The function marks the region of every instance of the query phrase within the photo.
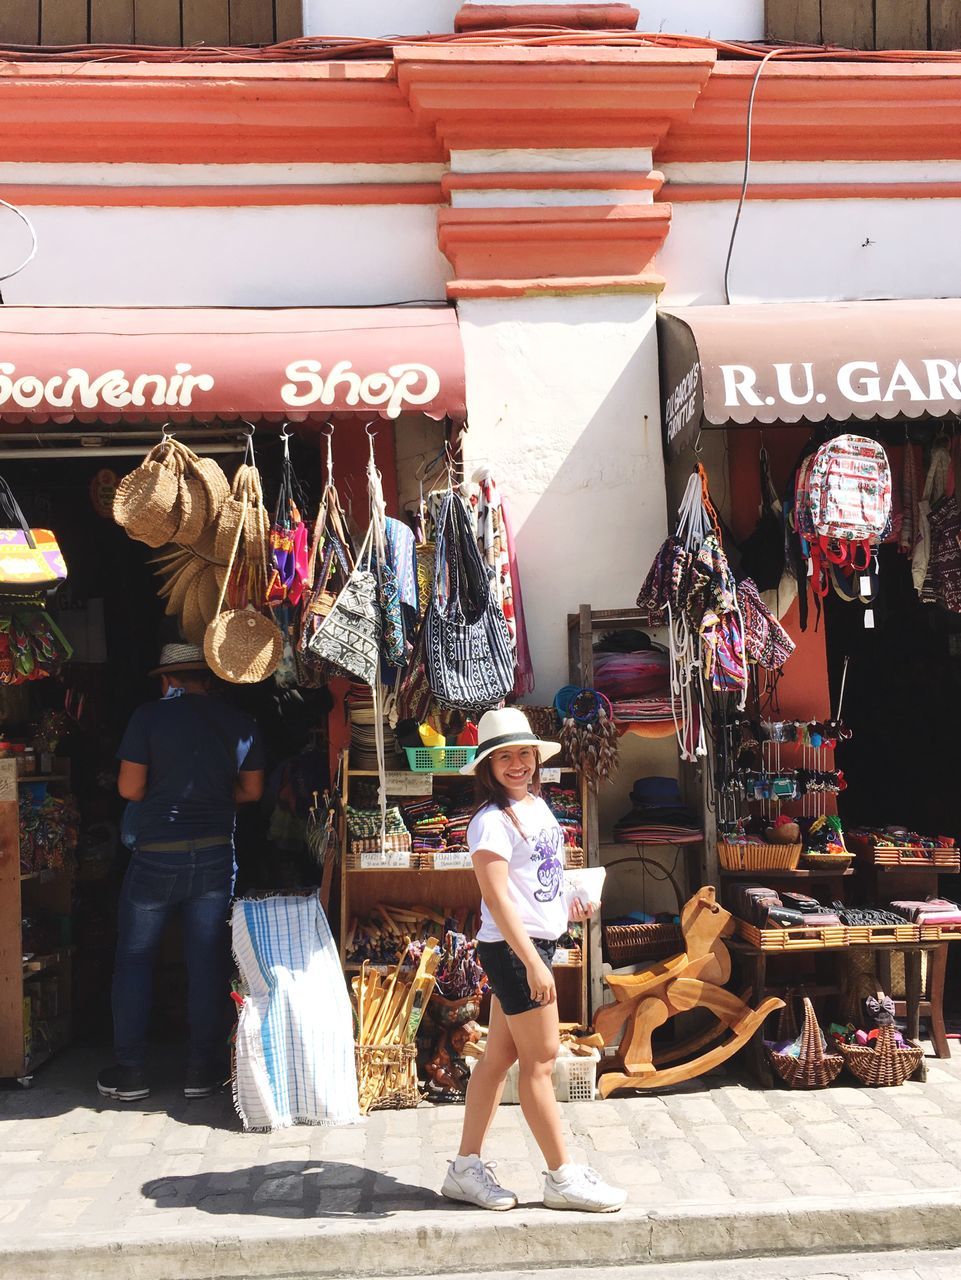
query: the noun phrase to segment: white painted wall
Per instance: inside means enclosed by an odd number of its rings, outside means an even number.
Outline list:
[[[348,0],[304,0],[304,33],[312,36],[335,35],[363,36],[412,35],[431,33],[448,33],[453,31],[455,15],[461,6],[461,0]]]
[[[347,5],[341,0],[305,0],[305,34],[375,36],[398,34],[414,35],[429,32],[451,32],[462,0],[387,0],[353,0]],[[764,35],[764,0],[631,0],[640,11],[639,31],[693,34],[728,39],[757,40]],[[528,4],[532,0],[496,0],[497,4]],[[538,0],[538,3],[567,3],[571,0]],[[468,0],[468,3],[484,3],[492,0]]]
[[[36,226],[40,246],[35,261],[2,288],[6,303],[23,305],[272,306],[375,304],[421,299],[443,300],[449,269],[436,244],[437,209],[432,206],[334,206],[263,208],[117,208],[35,207],[25,210]],[[0,209],[0,275],[21,260],[28,246],[27,232],[14,214]]]
[[[960,200],[854,200],[746,201],[731,266],[731,300],[744,302],[786,300],[807,301],[961,296],[961,256],[949,249],[956,241],[961,209]],[[657,264],[668,283],[660,302],[666,305],[723,303],[723,268],[735,212],[733,202],[675,203],[672,228]]]
[[[654,298],[635,295],[465,301],[458,308],[466,356],[469,427],[464,446],[467,469],[487,462],[508,498],[516,536],[525,607],[537,684],[533,702],[550,703],[558,687],[568,682],[565,616],[586,602],[599,609],[632,605],[655,551],[665,535],[666,503],[660,438]]]

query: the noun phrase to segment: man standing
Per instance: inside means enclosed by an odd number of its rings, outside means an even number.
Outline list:
[[[235,873],[233,837],[236,805],[261,799],[264,785],[263,750],[254,720],[210,694],[212,677],[199,647],[185,644],[164,645],[159,666],[149,674],[161,676],[162,697],[135,710],[120,745],[118,789],[123,798],[137,803],[134,849],[121,891],[117,947],[112,992],[116,1064],[101,1071],[96,1084],[101,1095],[127,1101],[144,1099],[151,1093],[146,1073],[146,1035],[153,993],[153,970],[157,950],[171,913],[181,906],[188,985],[189,1046],[184,1095],[189,1098],[208,1096],[226,1080],[226,1040],[230,951],[227,920]]]

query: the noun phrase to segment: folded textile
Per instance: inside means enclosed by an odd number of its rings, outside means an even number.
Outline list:
[[[353,1123],[359,1119],[351,1008],[336,945],[317,895],[236,900],[231,917],[233,950],[247,993],[240,1010],[236,1038],[234,1094],[237,1111],[246,1130],[270,1131],[300,1123],[328,1126]]]
[[[612,699],[639,697],[646,695],[668,695],[670,686],[670,660],[668,654],[654,648],[625,653],[594,651],[594,687]]]

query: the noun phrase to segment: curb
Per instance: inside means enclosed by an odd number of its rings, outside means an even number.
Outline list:
[[[731,1259],[758,1256],[949,1248],[961,1246],[961,1189],[951,1193],[849,1197],[847,1201],[809,1196],[762,1205],[694,1204],[674,1209],[624,1211],[616,1215],[562,1214],[527,1208],[507,1214],[482,1214],[472,1210],[404,1210],[388,1221],[354,1216],[305,1222],[281,1221],[269,1235],[263,1229],[188,1237],[180,1230],[117,1241],[103,1233],[80,1241],[67,1235],[55,1245],[0,1249],[0,1280],[69,1280],[96,1275],[99,1280],[270,1280],[341,1277],[433,1275],[526,1268],[575,1268]]]

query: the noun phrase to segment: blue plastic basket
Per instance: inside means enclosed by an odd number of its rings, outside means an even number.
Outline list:
[[[473,760],[477,752],[477,746],[461,746],[423,747],[405,748],[410,771],[424,773],[454,773]]]

